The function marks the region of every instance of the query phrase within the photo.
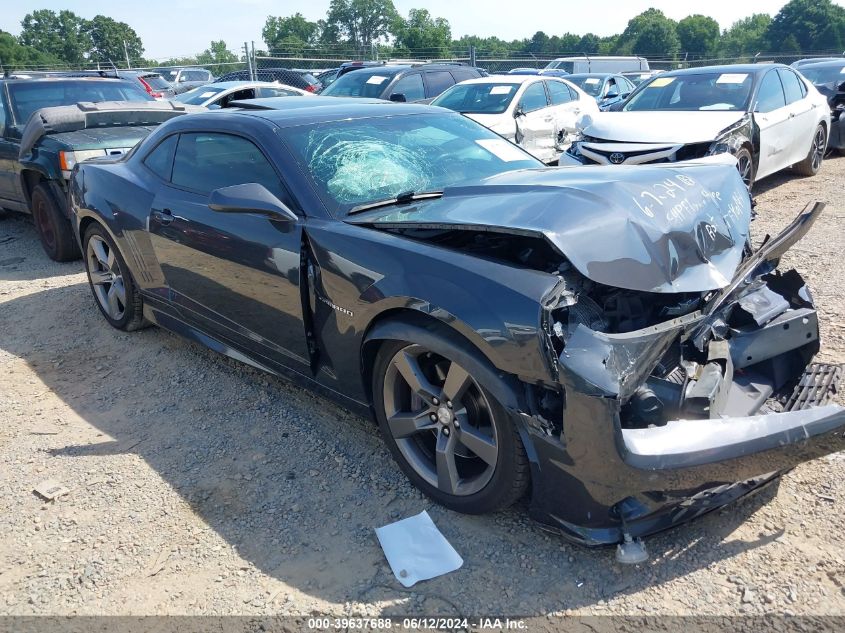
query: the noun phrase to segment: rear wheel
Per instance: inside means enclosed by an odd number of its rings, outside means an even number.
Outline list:
[[[140,294],[123,259],[110,236],[100,225],[93,224],[85,231],[84,242],[84,261],[91,289],[101,313],[112,326],[118,329],[129,331],[140,329],[147,324],[143,316],[143,306]]]
[[[456,511],[474,514],[484,513],[508,506],[524,494],[529,483],[529,468],[524,448],[510,417],[496,399],[473,378],[468,370],[444,355],[420,345],[394,341],[383,345],[376,359],[373,375],[374,404],[381,431],[391,452],[403,471],[414,484],[434,500]]]
[[[71,224],[60,208],[47,184],[41,183],[34,188],[31,200],[31,210],[35,226],[44,250],[50,258],[56,261],[67,261],[78,259],[80,255],[78,247],[74,237]]]
[[[825,127],[820,124],[815,131],[808,156],[801,162],[794,166],[795,171],[800,174],[806,176],[813,176],[817,174],[823,161],[826,148],[827,139]]]

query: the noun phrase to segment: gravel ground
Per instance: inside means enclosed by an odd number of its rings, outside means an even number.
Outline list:
[[[694,522],[646,540],[652,558],[640,567],[618,567],[611,549],[590,550],[568,544],[526,518],[524,505],[485,517],[462,516],[433,505],[407,483],[387,453],[374,425],[302,390],[203,349],[156,328],[128,335],[108,328],[95,306],[79,262],[56,264],[44,257],[30,222],[12,214],[0,221],[0,543],[0,614],[415,614],[731,614],[744,613],[845,614],[845,514],[845,455],[836,455],[796,468],[776,487]],[[776,176],[760,184],[756,238],[782,229],[805,203],[818,198],[830,203],[822,219],[785,259],[811,281],[821,312],[825,361],[845,362],[844,158],[827,160],[819,177]],[[466,561],[461,570],[405,591],[393,578],[372,529],[425,509]],[[58,480],[70,492],[47,504],[32,492],[45,479]]]

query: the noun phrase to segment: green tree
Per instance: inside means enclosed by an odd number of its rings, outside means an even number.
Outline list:
[[[646,56],[659,57],[675,57],[681,48],[677,33],[677,26],[675,22],[664,15],[662,11],[651,8],[631,19],[620,38],[619,46],[622,50],[621,52]]]
[[[127,24],[102,15],[97,15],[91,20],[85,23],[84,29],[91,41],[91,48],[89,52],[89,59],[100,63],[111,62],[118,65],[128,57],[133,64],[140,64],[144,49],[141,39],[134,30]]]
[[[424,57],[447,57],[450,50],[452,40],[449,22],[443,18],[433,18],[426,9],[411,9],[407,20],[397,16],[391,29],[396,41],[395,45],[398,50],[420,51]]]
[[[70,65],[81,65],[85,63],[86,55],[91,47],[90,37],[85,30],[86,21],[71,11],[63,10],[58,13],[46,9],[34,11],[26,15],[21,23],[22,27],[19,43]]]
[[[196,56],[196,63],[200,65],[228,64],[240,61],[239,57],[228,49],[224,40],[211,41],[209,48]]]
[[[592,33],[588,33],[581,37],[575,49],[578,53],[589,55],[594,55],[599,53],[600,39],[598,36]]]
[[[21,44],[16,37],[4,31],[0,31],[0,72],[8,70],[24,69],[45,66],[43,67],[59,65],[62,61],[53,56]]]
[[[723,32],[718,46],[720,55],[726,57],[751,56],[768,48],[766,37],[767,32],[773,18],[766,14],[755,14],[746,18],[737,21],[728,29]]]
[[[331,0],[326,20],[327,26],[334,28],[339,36],[344,37],[349,45],[358,48],[370,46],[389,33],[391,26],[395,23],[397,12],[391,0]]]
[[[262,38],[271,51],[290,46],[291,42],[297,42],[301,47],[314,41],[318,32],[318,23],[309,21],[300,13],[287,17],[268,16],[262,31]]]
[[[816,51],[838,49],[845,40],[845,8],[835,4],[830,0],[791,0],[782,8],[771,22],[766,35],[773,51],[783,51],[786,44],[792,46],[792,41],[787,41],[791,35],[800,48],[797,52]]]
[[[526,52],[539,53],[550,52],[549,45],[550,47],[550,39],[548,35],[542,31],[537,31],[530,40],[526,48]]]
[[[686,17],[677,23],[677,34],[682,52],[698,55],[711,55],[715,50],[720,37],[720,29],[718,24],[713,18],[698,14]]]

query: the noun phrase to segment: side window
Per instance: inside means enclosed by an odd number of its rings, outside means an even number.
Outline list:
[[[171,177],[174,153],[179,135],[173,134],[157,145],[146,157],[143,162],[151,171],[164,180],[169,181]]]
[[[572,95],[568,87],[561,82],[553,81],[546,82],[552,105],[560,105],[572,101]]]
[[[218,188],[245,183],[260,183],[283,201],[287,199],[281,183],[274,169],[258,147],[248,140],[238,136],[216,133],[184,133],[180,136],[173,163],[172,184],[206,194]]]
[[[783,88],[776,70],[770,70],[764,77],[759,87],[757,97],[757,111],[764,113],[771,112],[786,105]]]
[[[543,108],[547,107],[548,104],[545,89],[542,82],[536,82],[528,86],[522,96],[520,103],[522,110],[527,113]]]
[[[580,99],[580,96],[578,92],[571,86],[567,86],[569,90],[571,97],[573,101],[576,101]]]
[[[805,96],[806,92],[804,86],[795,73],[791,71],[783,69],[778,69],[777,71],[782,82],[786,98],[786,103],[790,104],[800,100]]]
[[[459,69],[461,70],[457,70],[451,71],[456,83],[476,78],[480,76],[478,72],[474,71]]]
[[[401,78],[391,90],[391,94],[403,94],[408,102],[425,99],[425,92],[422,77],[419,73],[414,73]]]
[[[617,85],[617,83],[615,79],[611,77],[606,82],[603,90],[601,95],[607,95],[611,93],[615,93],[619,94],[620,90]]]
[[[432,71],[426,73],[426,81],[428,85],[428,97],[436,97],[448,88],[454,85],[455,81],[451,74],[447,71]]]

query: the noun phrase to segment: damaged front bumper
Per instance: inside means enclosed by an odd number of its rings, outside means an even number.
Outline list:
[[[817,316],[809,292],[797,272],[778,273],[775,268],[782,254],[808,230],[824,206],[809,206],[787,229],[744,260],[731,284],[707,296],[697,311],[632,332],[604,333],[583,322],[555,323],[561,342],[548,344],[556,350],[555,367],[562,390],[563,414],[557,423],[536,424],[528,420],[524,426],[535,469],[532,516],[578,542],[591,545],[620,543],[625,535],[644,536],[716,509],[776,479],[780,473],[808,460],[845,449],[845,409],[827,403],[836,388],[840,368],[811,364],[819,345]],[[551,320],[572,313],[573,298]]]

